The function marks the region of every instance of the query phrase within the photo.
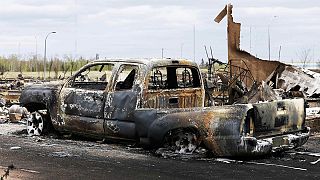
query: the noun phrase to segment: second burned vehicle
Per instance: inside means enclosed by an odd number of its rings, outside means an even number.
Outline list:
[[[86,65],[62,84],[45,84],[28,86],[22,92],[20,100],[21,104],[31,112],[27,129],[29,134],[38,135],[46,132],[50,127],[62,132],[69,132],[105,138],[132,140],[144,144],[158,147],[165,146],[171,148],[178,153],[191,153],[199,146],[203,146],[212,151],[215,155],[222,156],[245,155],[249,154],[256,155],[269,153],[273,151],[290,149],[304,144],[309,136],[309,130],[305,125],[305,104],[303,99],[288,99],[257,103],[245,104],[235,104],[220,106],[211,106],[212,102],[207,103],[210,93],[206,92],[204,81],[196,63],[187,60],[155,59],[143,60],[139,59],[133,60],[114,59],[94,61]]]

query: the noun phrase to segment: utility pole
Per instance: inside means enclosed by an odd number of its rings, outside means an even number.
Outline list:
[[[161,51],[162,57],[161,55],[162,59],[164,58],[163,54],[164,56],[164,48],[162,48]]]
[[[22,67],[21,56],[21,50],[20,52],[21,48],[21,44],[19,41],[18,46],[18,55],[17,59],[18,61],[17,62],[19,63],[18,66],[20,73],[22,74],[21,70],[22,71],[21,65]]]
[[[40,73],[38,65],[37,52],[37,35],[35,35],[35,56],[36,70],[38,74],[38,77],[40,77]]]
[[[280,44],[279,50],[279,54],[278,61],[280,61],[281,53],[281,46]]]
[[[270,28],[268,24],[268,52],[269,62],[270,60],[270,29],[269,31]]]

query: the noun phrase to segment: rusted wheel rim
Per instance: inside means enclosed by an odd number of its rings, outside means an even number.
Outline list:
[[[37,136],[41,135],[43,131],[44,123],[43,118],[39,112],[33,112],[33,114],[32,112],[27,120],[27,131],[29,135],[37,135]]]
[[[191,154],[195,151],[199,144],[199,140],[196,134],[192,132],[188,132],[180,131],[173,135],[172,140],[171,148],[176,152],[174,153],[185,154]]]

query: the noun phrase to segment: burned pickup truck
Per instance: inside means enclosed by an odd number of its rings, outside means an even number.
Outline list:
[[[75,133],[99,138],[125,140],[132,140],[144,145],[156,147],[168,147],[179,153],[192,153],[199,146],[203,146],[218,156],[251,155],[267,154],[273,151],[290,149],[303,145],[309,137],[309,128],[305,127],[305,103],[303,99],[289,99],[247,104],[235,104],[219,106],[209,105],[205,102],[208,94],[205,89],[204,81],[196,63],[186,60],[160,59],[115,59],[111,60],[97,60],[86,65],[63,83],[34,85],[26,87],[22,92],[19,102],[31,112],[27,125],[27,130],[30,135],[40,135],[47,132],[51,128],[63,132]]]

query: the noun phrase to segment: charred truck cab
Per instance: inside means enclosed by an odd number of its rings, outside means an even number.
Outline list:
[[[28,119],[27,132],[32,135],[39,135],[45,133],[51,128],[63,132],[68,132],[97,137],[124,140],[131,140],[157,147],[165,146],[179,153],[191,153],[200,145],[204,146],[218,156],[251,155],[267,154],[273,151],[290,149],[303,145],[309,137],[309,129],[304,125],[305,119],[305,104],[303,99],[287,99],[268,102],[205,107],[205,98],[206,94],[203,79],[196,63],[186,60],[158,59],[109,59],[90,62],[63,83],[26,86],[20,97],[20,103],[32,113]]]

